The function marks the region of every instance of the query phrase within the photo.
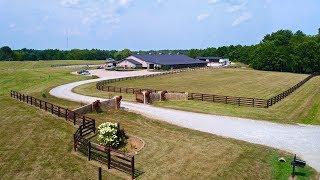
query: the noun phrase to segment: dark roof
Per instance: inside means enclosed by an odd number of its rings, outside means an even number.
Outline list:
[[[196,59],[223,59],[223,57],[196,57]]]
[[[142,64],[132,59],[125,59],[123,60],[117,63],[119,63],[125,61],[127,61],[135,65],[142,65]]]
[[[133,56],[144,61],[151,63],[162,65],[168,65],[187,64],[202,64],[205,62],[191,58],[185,55],[177,55],[159,54],[155,55],[153,54],[149,54],[145,55],[135,54],[136,55],[131,55]]]

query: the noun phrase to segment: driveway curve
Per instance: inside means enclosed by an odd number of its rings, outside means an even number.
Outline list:
[[[128,110],[133,111],[146,116],[183,127],[235,139],[246,141],[252,143],[264,145],[294,153],[306,160],[308,164],[319,172],[320,172],[320,126],[312,125],[298,125],[280,124],[264,121],[241,118],[213,115],[190,112],[157,107],[138,103],[126,102],[122,102],[121,106]],[[70,83],[53,88],[50,92],[50,94],[56,97],[73,101],[87,103],[91,103],[96,100],[106,100],[101,98],[82,95],[72,92],[72,89],[81,85],[108,79],[112,79],[124,77],[136,76],[154,73],[154,72],[143,71],[121,72],[104,72],[104,74],[100,71],[95,70],[91,72],[101,78]]]

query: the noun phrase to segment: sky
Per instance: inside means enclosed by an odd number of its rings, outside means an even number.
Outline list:
[[[182,49],[216,47],[227,45],[249,45],[259,43],[263,36],[280,29],[289,29],[293,31],[301,30],[307,34],[316,34],[320,25],[320,0],[315,0],[0,0],[0,46],[9,46],[14,49],[28,48],[37,49],[90,49],[94,48],[101,49],[114,49],[118,50],[126,48],[133,50],[172,49]]]

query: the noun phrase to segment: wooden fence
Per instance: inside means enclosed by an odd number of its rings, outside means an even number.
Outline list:
[[[292,93],[312,78],[319,74],[311,74],[306,78],[292,87],[285,91],[269,99],[254,98],[229,96],[209,94],[195,93],[188,93],[188,100],[196,100],[209,102],[220,103],[231,104],[241,106],[245,106],[261,108],[267,108],[271,106],[280,101]],[[133,94],[144,91],[155,92],[166,91],[164,90],[160,90],[144,88],[139,88],[108,86],[107,84],[120,81],[126,80],[130,80],[140,78],[153,77],[161,75],[165,75],[177,73],[187,71],[192,71],[196,69],[185,69],[183,70],[173,71],[160,74],[142,75],[144,76],[129,77],[114,79],[107,80],[101,81],[96,84],[96,87],[98,90],[110,92],[127,93]],[[186,92],[171,91],[167,92],[174,93],[184,93]],[[199,68],[202,69],[208,69],[206,68]]]
[[[211,102],[220,103],[231,104],[241,106],[248,106],[262,108],[266,108],[267,106],[267,100],[263,99],[254,98],[240,97],[227,96],[219,95],[208,94],[196,93],[188,93],[188,99],[191,100],[195,100]],[[97,89],[103,91],[111,92],[126,93],[132,94],[139,93],[143,91],[156,92],[160,92],[165,90],[148,89],[134,88],[119,87],[102,85],[97,85]],[[173,93],[186,93],[184,92],[172,91],[168,91],[166,92]]]
[[[283,99],[288,96],[300,87],[312,78],[318,75],[316,74],[313,74],[309,75],[309,76],[298,83],[285,91],[267,100],[267,103],[268,107],[269,107],[275,104]]]
[[[135,174],[134,157],[118,150],[98,145],[92,142],[88,139],[88,135],[96,133],[96,124],[95,119],[76,113],[70,110],[39,99],[34,97],[19,93],[15,91],[11,91],[10,95],[14,98],[40,108],[53,114],[59,117],[63,117],[67,121],[72,122],[73,124],[79,126],[73,136],[74,141],[73,145],[75,151],[78,151],[87,156],[89,161],[92,159],[98,161],[107,165],[108,169],[113,168],[130,174],[133,180],[135,178]]]

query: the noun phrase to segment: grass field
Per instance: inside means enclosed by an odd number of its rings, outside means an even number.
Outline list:
[[[174,101],[156,102],[155,104],[156,106],[165,107],[184,110],[198,112],[213,114],[241,117],[266,120],[276,122],[286,123],[290,123],[313,124],[320,125],[320,76],[317,76],[309,81],[295,92],[283,100],[276,104],[268,108],[257,108],[238,106],[229,105],[217,103],[211,103],[199,101]]]
[[[308,75],[288,73],[273,72],[259,71],[247,69],[212,69],[210,70],[199,70],[164,76],[160,76],[156,77],[122,81],[109,84],[112,86],[127,87],[147,88],[165,90],[170,90],[188,92],[223,95],[230,96],[250,97],[261,98],[269,98],[289,88],[305,78]]]
[[[309,81],[288,97],[276,104],[268,108],[256,108],[240,106],[241,107],[227,104],[216,103],[197,101],[171,101],[155,102],[154,105],[164,107],[189,111],[212,114],[223,115],[247,118],[272,121],[274,122],[287,123],[320,124],[320,76],[317,76]],[[107,98],[117,95],[122,95],[125,100],[132,101],[134,100],[134,95],[122,93],[111,93],[97,90],[94,83],[78,86],[73,90],[76,92],[82,94]],[[168,78],[168,83],[172,79]],[[163,78],[168,76],[164,76]]]
[[[72,150],[72,135],[76,129],[62,119],[40,110],[10,98],[8,92],[12,89],[40,97],[45,93],[47,97],[43,99],[65,107],[74,108],[80,104],[62,100],[49,96],[47,92],[53,87],[61,84],[88,78],[70,75],[69,71],[77,69],[64,69],[50,68],[50,63],[37,62],[13,62],[11,63],[0,63],[0,73],[1,79],[0,100],[1,104],[0,113],[2,117],[0,121],[0,179],[10,179],[15,178],[26,179],[96,179],[97,167],[83,158],[73,155]],[[104,113],[88,115],[96,118],[98,124],[107,121],[118,122],[131,134],[138,136],[146,142],[146,147],[136,156],[137,168],[144,173],[138,178],[147,179],[177,177],[191,178],[246,179],[286,179],[289,175],[289,163],[280,165],[276,158],[284,153],[266,147],[251,144],[182,128],[146,118],[130,112],[110,110]],[[310,167],[302,170],[306,178],[315,179],[316,174]],[[115,179],[118,177],[106,173],[109,179]]]

